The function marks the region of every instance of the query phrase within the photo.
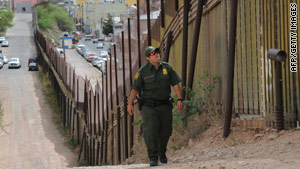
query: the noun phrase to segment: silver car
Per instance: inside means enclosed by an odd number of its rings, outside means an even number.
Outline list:
[[[7,40],[3,40],[1,44],[2,47],[9,47],[9,44]]]
[[[99,57],[95,57],[94,59],[93,57],[92,65],[96,67],[100,62],[103,62],[103,59]]]
[[[8,66],[9,70],[11,68],[21,68],[21,62],[19,58],[10,58],[8,62]]]

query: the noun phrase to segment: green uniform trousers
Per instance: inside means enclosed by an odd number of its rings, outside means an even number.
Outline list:
[[[143,134],[144,138],[147,148],[148,156],[150,160],[154,160],[158,159],[158,156],[165,154],[169,138],[171,136],[172,132],[172,105],[170,104],[163,104],[163,105],[152,107],[145,105],[142,106],[142,111],[141,111],[143,123]]]

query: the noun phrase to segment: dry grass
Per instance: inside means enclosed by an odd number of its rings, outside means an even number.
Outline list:
[[[62,36],[62,33],[59,29],[56,23],[53,25],[53,29],[49,29],[46,31],[42,31],[42,32],[46,37],[46,38],[50,40],[53,39],[54,39],[56,45],[59,46],[60,42],[58,38]]]
[[[176,124],[176,121],[174,125],[173,126],[173,133],[171,137],[170,138],[168,146],[168,154],[173,154],[178,150],[186,147],[189,145],[189,141],[195,139],[201,138],[202,134],[208,129],[210,128],[210,126],[220,125],[222,121],[222,118],[220,114],[208,113],[204,113],[200,115],[198,114],[197,114],[190,116],[187,121],[188,121],[187,127],[182,126],[184,125]]]

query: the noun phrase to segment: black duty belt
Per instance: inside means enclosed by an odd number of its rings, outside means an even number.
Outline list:
[[[165,100],[161,100],[149,99],[145,98],[144,103],[146,105],[152,107],[158,106],[166,104],[170,104],[170,99],[169,98]]]

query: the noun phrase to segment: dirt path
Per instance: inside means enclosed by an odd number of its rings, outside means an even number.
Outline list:
[[[8,125],[6,129],[8,133],[0,131],[0,143],[1,147],[0,160],[0,168],[41,168],[45,167],[49,168],[70,166],[75,166],[75,155],[67,147],[64,143],[64,139],[59,132],[52,120],[52,115],[48,105],[46,103],[42,93],[41,85],[38,78],[38,72],[31,72],[27,71],[27,59],[31,56],[36,55],[31,25],[32,14],[16,14],[13,22],[14,26],[7,31],[6,38],[11,45],[7,48],[3,48],[3,54],[9,58],[18,57],[22,60],[22,67],[19,69],[8,69],[7,64],[0,71],[0,100],[2,104],[3,114],[3,123]]]
[[[246,130],[234,126],[230,136],[226,139],[221,138],[222,134],[222,126],[214,126],[207,130],[203,135],[196,139],[189,141],[189,145],[173,153],[168,153],[169,159],[168,164],[160,164],[156,167],[151,167],[147,164],[137,164],[113,166],[93,167],[99,169],[159,169],[225,169],[299,169],[300,163],[300,130],[294,130],[277,132],[269,129],[265,130]],[[130,159],[133,161],[136,159]]]

